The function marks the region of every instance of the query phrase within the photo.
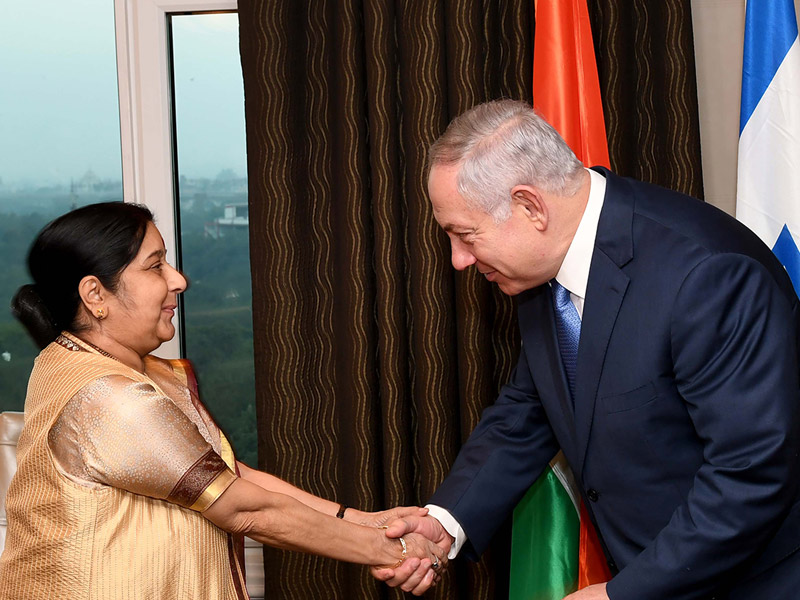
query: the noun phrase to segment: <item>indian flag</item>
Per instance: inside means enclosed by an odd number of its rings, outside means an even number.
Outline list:
[[[578,567],[580,524],[579,496],[575,493],[576,487],[572,473],[563,456],[561,452],[551,462],[547,470],[531,487],[514,511],[511,557],[510,600],[560,600],[565,595],[578,589]]]
[[[566,595],[588,585],[610,580],[610,574],[595,531],[582,504],[576,483],[563,454],[559,452],[542,476],[531,487],[514,511],[511,555],[510,600],[560,600]],[[586,0],[536,0],[535,23],[533,89],[534,107],[556,128],[584,164],[609,166],[609,159],[599,85]]]

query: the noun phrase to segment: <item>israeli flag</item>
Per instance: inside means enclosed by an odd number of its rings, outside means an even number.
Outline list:
[[[747,0],[746,14],[738,158],[737,217],[767,243],[785,266],[799,295],[800,291],[800,144],[800,46],[796,13],[793,0]]]

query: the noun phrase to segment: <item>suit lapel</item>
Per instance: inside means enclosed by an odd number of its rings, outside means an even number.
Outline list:
[[[545,284],[522,294],[519,299],[518,317],[531,371],[540,397],[550,420],[551,426],[578,478],[580,479],[587,449],[598,390],[606,354],[616,320],[629,284],[629,278],[621,268],[633,258],[633,215],[634,193],[626,181],[605,169],[596,167],[606,178],[606,193],[599,221],[585,301],[577,363],[574,411],[558,346],[552,299],[549,286]]]
[[[604,254],[595,249],[591,268],[581,332],[576,371],[575,404],[575,422],[578,445],[578,457],[577,472],[581,473],[586,452],[593,419],[599,383],[608,346],[617,316],[628,286],[629,278]]]
[[[550,419],[551,426],[569,461],[576,459],[575,426],[571,398],[558,346],[551,293],[548,285],[544,285],[524,294],[520,299],[518,314],[523,343],[526,347],[529,367],[537,386],[537,390]],[[563,418],[553,418],[558,414]]]
[[[576,473],[582,473],[596,404],[598,388],[609,343],[619,311],[629,284],[629,278],[621,268],[633,258],[633,193],[624,180],[604,169],[598,169],[606,178],[606,191],[603,208],[601,212],[587,287],[576,371],[575,406],[575,428],[578,446],[577,453]]]

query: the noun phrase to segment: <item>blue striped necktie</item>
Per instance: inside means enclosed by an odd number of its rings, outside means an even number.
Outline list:
[[[554,279],[550,282],[554,301],[555,313],[555,320],[559,347],[571,394],[574,400],[575,373],[581,325],[581,320],[576,308],[571,300],[569,291]]]

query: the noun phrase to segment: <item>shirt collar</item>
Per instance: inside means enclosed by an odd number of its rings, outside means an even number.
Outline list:
[[[559,283],[570,291],[573,296],[585,299],[591,263],[600,215],[604,201],[606,186],[606,180],[604,176],[592,170],[587,169],[590,175],[590,189],[587,204],[576,232],[565,256],[556,278]]]

